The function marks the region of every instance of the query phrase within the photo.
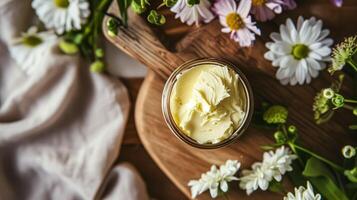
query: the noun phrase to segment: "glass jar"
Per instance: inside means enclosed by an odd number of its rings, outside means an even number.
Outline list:
[[[166,82],[163,92],[162,97],[162,110],[165,121],[173,134],[182,141],[194,147],[205,149],[214,149],[223,147],[234,142],[244,133],[248,126],[251,120],[253,114],[254,104],[252,90],[248,81],[244,74],[237,67],[231,63],[227,61],[221,59],[209,58],[205,58],[201,59],[197,59],[186,62],[177,68],[170,76]],[[170,110],[170,100],[172,91],[175,84],[177,80],[177,76],[183,72],[187,70],[195,67],[201,65],[205,65],[207,64],[222,66],[226,66],[235,71],[239,76],[239,81],[242,86],[245,99],[245,103],[242,109],[245,113],[244,117],[239,127],[233,132],[231,136],[217,143],[212,143],[203,144],[199,143],[195,140],[185,134],[178,126],[174,120]]]

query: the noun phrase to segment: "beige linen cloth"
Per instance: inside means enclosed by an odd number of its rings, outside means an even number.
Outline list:
[[[82,62],[78,56],[69,56],[61,54],[55,45],[50,46],[33,68],[31,74],[26,74],[13,59],[17,52],[12,50],[13,45],[12,40],[26,30],[32,24],[34,16],[30,0],[0,0],[0,200],[24,199],[37,200],[111,199],[124,200],[144,200],[148,199],[144,183],[135,170],[127,164],[112,166],[118,155],[130,106],[127,91],[119,81],[100,74],[90,73],[87,65]]]

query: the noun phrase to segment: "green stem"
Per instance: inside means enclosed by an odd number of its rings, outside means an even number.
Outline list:
[[[344,171],[344,168],[330,161],[325,158],[321,157],[321,156],[316,154],[309,150],[295,144],[292,144],[296,147],[295,148],[300,150],[318,159],[323,162],[324,162],[329,165],[336,170],[341,173],[345,172]]]
[[[344,99],[345,102],[352,103],[357,103],[357,100],[349,99]]]
[[[357,63],[355,63],[353,59],[349,58],[351,59],[348,59],[347,61],[353,68],[357,73]]]
[[[344,103],[343,108],[350,110],[354,110],[354,107],[353,107],[349,105],[345,104]]]
[[[288,142],[288,144],[290,148],[293,152],[296,156],[297,155],[299,162],[303,168],[304,165],[304,162],[303,161],[299,155],[295,147],[295,144],[290,142]]]
[[[350,125],[349,128],[351,130],[357,130],[357,125]]]

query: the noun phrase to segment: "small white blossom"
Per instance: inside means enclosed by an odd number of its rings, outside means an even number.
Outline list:
[[[175,18],[180,18],[181,22],[186,23],[191,26],[194,22],[197,26],[201,22],[207,23],[214,19],[214,14],[210,11],[211,4],[209,0],[197,0],[195,5],[189,5],[188,0],[178,0],[176,4],[170,9],[172,12],[176,13]]]
[[[291,153],[289,149],[283,146],[279,148],[274,152],[273,151],[265,152],[263,155],[263,166],[267,169],[266,173],[270,173],[272,172],[271,176],[277,181],[281,181],[282,177],[286,172],[290,171],[294,170],[293,169],[291,165],[293,160],[297,158],[297,156]]]
[[[307,188],[304,188],[303,186],[299,186],[301,187],[293,189],[295,190],[295,194],[289,192],[285,198],[284,196],[284,200],[319,200],[321,199],[321,195],[319,194],[314,194],[313,188],[309,182],[307,182]]]
[[[264,191],[268,189],[270,180],[271,182],[274,178],[277,181],[281,181],[284,174],[289,171],[292,171],[293,169],[291,165],[293,160],[297,158],[297,156],[293,154],[286,148],[283,146],[279,148],[274,152],[270,151],[264,153],[262,162],[257,162],[252,165],[252,170],[243,170],[242,172],[243,176],[240,179],[240,185],[239,183],[240,188],[245,190],[248,195],[259,188]]]
[[[269,183],[272,179],[272,176],[267,174],[262,167],[262,163],[258,162],[257,162],[252,165],[252,170],[243,170],[242,173],[243,176],[240,179],[240,185],[239,183],[240,188],[246,190],[247,195],[249,195],[253,192],[259,188],[264,191],[268,189]]]
[[[219,169],[214,165],[211,167],[210,171],[207,172],[201,175],[201,178],[198,180],[190,180],[188,184],[191,188],[191,192],[192,198],[194,198],[206,191],[209,190],[212,198],[216,198],[218,195],[220,190],[222,192],[227,192],[229,188],[228,183],[229,182],[236,180],[238,180],[238,178],[234,176],[236,174],[240,167],[240,163],[237,161],[227,160],[225,164],[221,165]]]

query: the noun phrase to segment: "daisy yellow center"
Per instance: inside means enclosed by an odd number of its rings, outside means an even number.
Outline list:
[[[252,0],[252,5],[255,6],[260,6],[264,4],[265,4],[266,0]]]
[[[306,45],[302,44],[297,44],[295,45],[294,45],[292,49],[292,53],[291,53],[295,59],[299,60],[307,57],[309,53],[310,50],[309,49]]]
[[[22,43],[27,46],[31,47],[35,47],[43,42],[43,41],[40,37],[33,35],[28,35],[30,36],[26,36],[22,38]]]
[[[244,23],[240,15],[236,13],[231,13],[226,16],[226,22],[229,28],[231,28],[233,30],[238,30],[244,26]]]
[[[69,0],[54,0],[55,5],[60,8],[67,8],[69,5]]]

